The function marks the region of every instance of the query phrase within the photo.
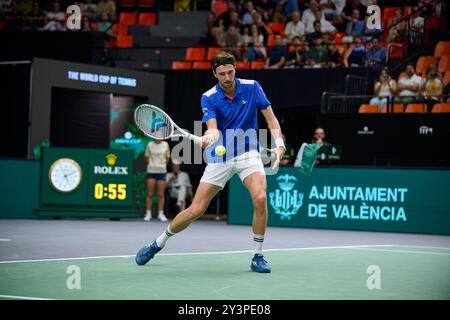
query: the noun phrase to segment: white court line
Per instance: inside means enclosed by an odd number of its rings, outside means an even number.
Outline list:
[[[117,258],[125,258],[134,257],[135,254],[131,255],[102,256],[79,257],[73,258],[54,258],[46,259],[24,260],[0,261],[0,264],[15,263],[40,262],[53,261],[59,261],[82,260],[94,259]],[[357,245],[353,246],[339,246],[317,247],[286,248],[276,249],[265,249],[264,252],[277,251],[297,251],[308,250],[331,249],[349,248],[368,247],[380,247],[393,246],[391,245]],[[208,252],[174,253],[161,253],[157,256],[166,256],[189,255],[196,255],[219,254],[223,254],[244,253],[253,252],[253,250],[243,250],[239,251],[228,251]]]
[[[31,297],[20,296],[6,295],[0,295],[0,298],[14,299],[29,300],[56,300],[54,299],[43,298]]]
[[[381,249],[373,248],[359,248],[353,247],[355,248],[347,248],[350,249],[356,250],[375,251],[385,252],[402,253],[407,253],[420,254],[439,255],[443,255],[450,256],[450,253],[443,253],[433,252],[415,251],[396,250]]]
[[[0,239],[0,242],[4,242],[11,241],[11,239]]]

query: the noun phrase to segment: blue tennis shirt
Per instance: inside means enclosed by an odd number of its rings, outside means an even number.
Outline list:
[[[221,162],[235,157],[251,150],[259,150],[258,133],[257,116],[258,110],[263,110],[271,105],[258,81],[235,78],[236,88],[235,93],[231,101],[228,97],[218,83],[202,95],[201,100],[203,115],[202,121],[205,122],[210,119],[215,118],[221,134],[219,141],[205,150],[207,162]],[[223,156],[216,156],[214,150],[216,145],[224,145],[228,152]]]

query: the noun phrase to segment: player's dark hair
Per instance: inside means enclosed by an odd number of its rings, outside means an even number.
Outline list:
[[[236,60],[232,53],[222,51],[218,53],[212,58],[212,68],[215,73],[216,68],[220,66],[221,65],[232,64],[234,67],[235,65]]]

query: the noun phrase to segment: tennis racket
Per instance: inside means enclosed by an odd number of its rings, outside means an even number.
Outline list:
[[[169,115],[159,108],[153,105],[147,104],[142,104],[137,107],[134,113],[134,120],[139,129],[146,135],[154,139],[165,140],[174,137],[183,137],[192,140],[195,144],[202,145],[202,139],[195,135],[189,133],[185,130],[180,128],[170,117]]]

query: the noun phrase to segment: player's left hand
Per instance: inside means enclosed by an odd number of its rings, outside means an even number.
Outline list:
[[[275,148],[267,149],[267,151],[268,151],[275,154],[275,158],[276,157],[273,165],[272,166],[272,170],[274,170],[278,167],[280,162],[283,157],[285,152],[285,148],[281,147],[277,147],[279,148]]]

